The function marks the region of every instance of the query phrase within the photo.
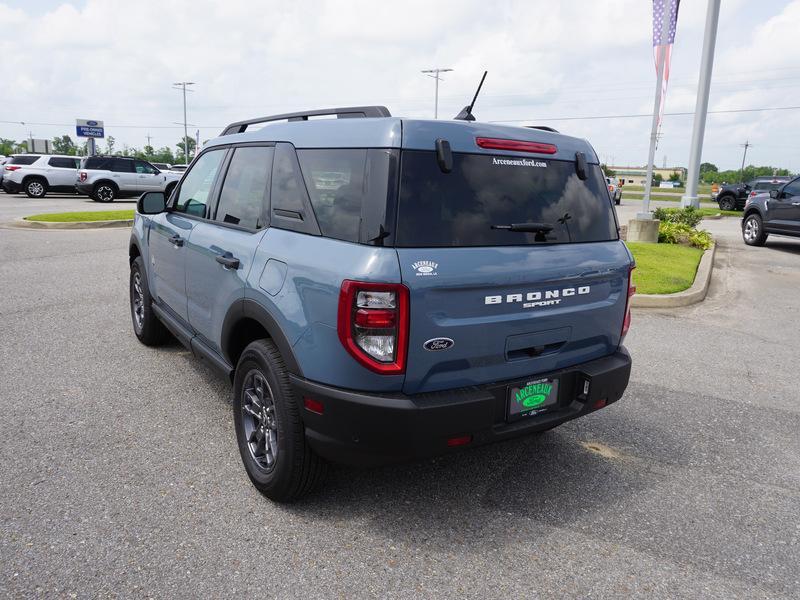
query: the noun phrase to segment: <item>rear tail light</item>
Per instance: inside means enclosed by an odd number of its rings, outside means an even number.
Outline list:
[[[20,169],[21,167],[17,165],[6,165],[5,168],[5,170],[10,171],[15,171]]]
[[[80,172],[79,176],[79,180],[82,182],[86,181],[88,177],[88,174],[85,172]]]
[[[372,371],[382,374],[400,374],[405,371],[408,333],[409,298],[408,289],[401,284],[374,283],[344,280],[341,287],[338,311],[337,328],[340,341],[350,354],[361,364]]]
[[[476,144],[480,147],[486,149],[495,149],[544,154],[555,154],[558,148],[552,144],[533,142],[505,139],[487,138],[480,137],[476,139]]]
[[[628,281],[628,288],[625,309],[625,314],[622,326],[620,344],[623,341],[630,328],[631,322],[631,299],[636,292],[636,287],[633,283],[633,272],[636,267],[632,266],[629,268]]]

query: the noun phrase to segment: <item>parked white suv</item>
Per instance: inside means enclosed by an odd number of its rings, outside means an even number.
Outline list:
[[[75,180],[80,158],[75,156],[22,154],[13,156],[3,167],[2,187],[7,193],[17,193],[23,191],[31,198],[43,198],[48,191],[61,192],[75,192]]]
[[[90,196],[94,200],[100,202],[110,202],[118,198],[139,196],[143,193],[152,191],[163,192],[168,198],[182,174],[165,171],[161,171],[146,161],[129,157],[103,156],[91,156],[82,161],[75,186],[80,193]]]

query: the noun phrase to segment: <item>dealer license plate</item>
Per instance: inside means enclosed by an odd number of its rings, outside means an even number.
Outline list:
[[[528,416],[536,415],[551,409],[558,401],[558,379],[552,378],[547,378],[529,381],[523,384],[508,386],[508,420],[513,421]]]

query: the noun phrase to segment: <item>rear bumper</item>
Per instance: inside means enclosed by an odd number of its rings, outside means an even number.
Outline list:
[[[94,186],[92,184],[82,183],[76,183],[75,187],[77,192],[84,195],[91,195],[92,190]]]
[[[21,185],[15,182],[9,180],[3,177],[2,184],[3,190],[8,193],[13,194],[18,193],[21,189]]]
[[[403,461],[445,453],[457,449],[447,444],[452,438],[471,436],[468,448],[549,429],[564,422],[587,414],[616,401],[623,395],[629,380],[631,365],[630,355],[623,346],[615,354],[557,371],[532,375],[532,379],[557,376],[560,382],[559,405],[553,410],[510,423],[506,421],[507,386],[520,380],[416,395],[390,394],[372,394],[331,387],[291,375],[292,386],[302,407],[304,396],[322,402],[324,409],[321,415],[304,408],[302,413],[307,439],[316,452],[328,460],[347,464],[372,465]],[[589,381],[589,394],[583,396],[584,381]]]

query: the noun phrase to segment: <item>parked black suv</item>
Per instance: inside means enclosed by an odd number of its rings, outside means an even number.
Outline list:
[[[756,246],[763,246],[769,234],[774,234],[800,237],[800,176],[779,188],[771,190],[767,193],[761,193],[748,199],[742,224],[743,238],[746,244]]]
[[[745,206],[748,197],[754,193],[765,193],[778,188],[788,182],[792,178],[783,176],[774,176],[770,177],[759,177],[747,182],[723,185],[720,189],[716,199],[721,210],[742,210]]]

